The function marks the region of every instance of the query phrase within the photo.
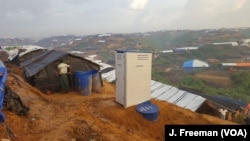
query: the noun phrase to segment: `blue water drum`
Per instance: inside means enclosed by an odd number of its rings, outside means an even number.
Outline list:
[[[146,119],[150,121],[157,121],[159,116],[159,109],[157,105],[150,103],[150,101],[149,101],[142,103],[136,106],[136,110]]]
[[[92,70],[90,71],[92,75],[92,91],[98,93],[101,91],[101,84],[99,72],[98,70]]]
[[[74,78],[75,86],[75,90],[79,92],[80,94],[85,95],[90,95],[92,90],[92,75],[91,71],[85,71],[87,72],[81,71],[77,71],[75,72],[74,73]]]

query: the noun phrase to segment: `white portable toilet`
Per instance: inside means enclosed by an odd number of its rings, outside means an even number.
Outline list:
[[[116,63],[115,61],[116,75],[116,82],[115,80],[116,88],[116,98],[115,100],[126,108],[135,105],[142,103],[151,99],[150,92],[151,94],[151,80],[152,58],[152,53],[141,52],[137,51],[125,50],[116,50],[116,56],[115,54]]]

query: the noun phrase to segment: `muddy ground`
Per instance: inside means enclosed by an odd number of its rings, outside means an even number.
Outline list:
[[[19,95],[22,101],[29,109],[28,115],[24,116],[19,116],[10,111],[2,110],[6,117],[5,122],[0,124],[0,139],[8,139],[12,141],[93,141],[137,141],[141,140],[148,141],[165,141],[164,130],[164,126],[167,124],[236,124],[229,121],[220,119],[216,117],[196,113],[186,109],[184,109],[169,103],[152,99],[151,102],[159,107],[159,117],[157,121],[150,121],[142,117],[136,110],[135,106],[124,109],[122,106],[115,102],[115,88],[114,84],[104,82],[104,85],[101,89],[101,93],[92,93],[88,96],[84,96],[75,91],[72,91],[66,94],[59,93],[47,94],[42,93],[38,90],[27,83],[24,80],[18,71],[13,71],[13,68],[9,68],[10,70],[8,77],[7,84],[11,89],[14,92]]]

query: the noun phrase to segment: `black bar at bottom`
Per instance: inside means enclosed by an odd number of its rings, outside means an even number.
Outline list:
[[[208,139],[214,141],[228,141],[234,139],[232,140],[243,141],[250,141],[250,126],[248,125],[165,125],[165,141],[175,141],[179,139],[185,139],[185,140],[189,139],[193,141],[201,141],[201,139]]]

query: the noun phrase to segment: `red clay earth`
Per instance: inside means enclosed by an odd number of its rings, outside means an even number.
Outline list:
[[[12,141],[93,141],[136,141],[140,140],[149,141],[165,141],[164,130],[164,126],[167,124],[200,124],[204,125],[211,124],[218,124],[222,125],[231,124],[237,124],[230,121],[220,119],[212,116],[196,113],[169,103],[152,99],[151,102],[159,107],[159,119],[154,122],[145,119],[137,112],[135,106],[124,108],[122,106],[115,102],[115,85],[106,82],[105,81],[100,93],[92,93],[88,96],[84,96],[75,91],[70,92],[66,94],[59,93],[45,94],[40,92],[39,90],[25,82],[21,75],[22,74],[19,69],[11,67],[8,68],[9,72],[7,83],[11,90],[20,96],[21,99],[24,104],[30,108],[27,116],[19,116],[10,111],[2,110],[6,117],[5,122],[0,124],[0,139],[8,139]]]

